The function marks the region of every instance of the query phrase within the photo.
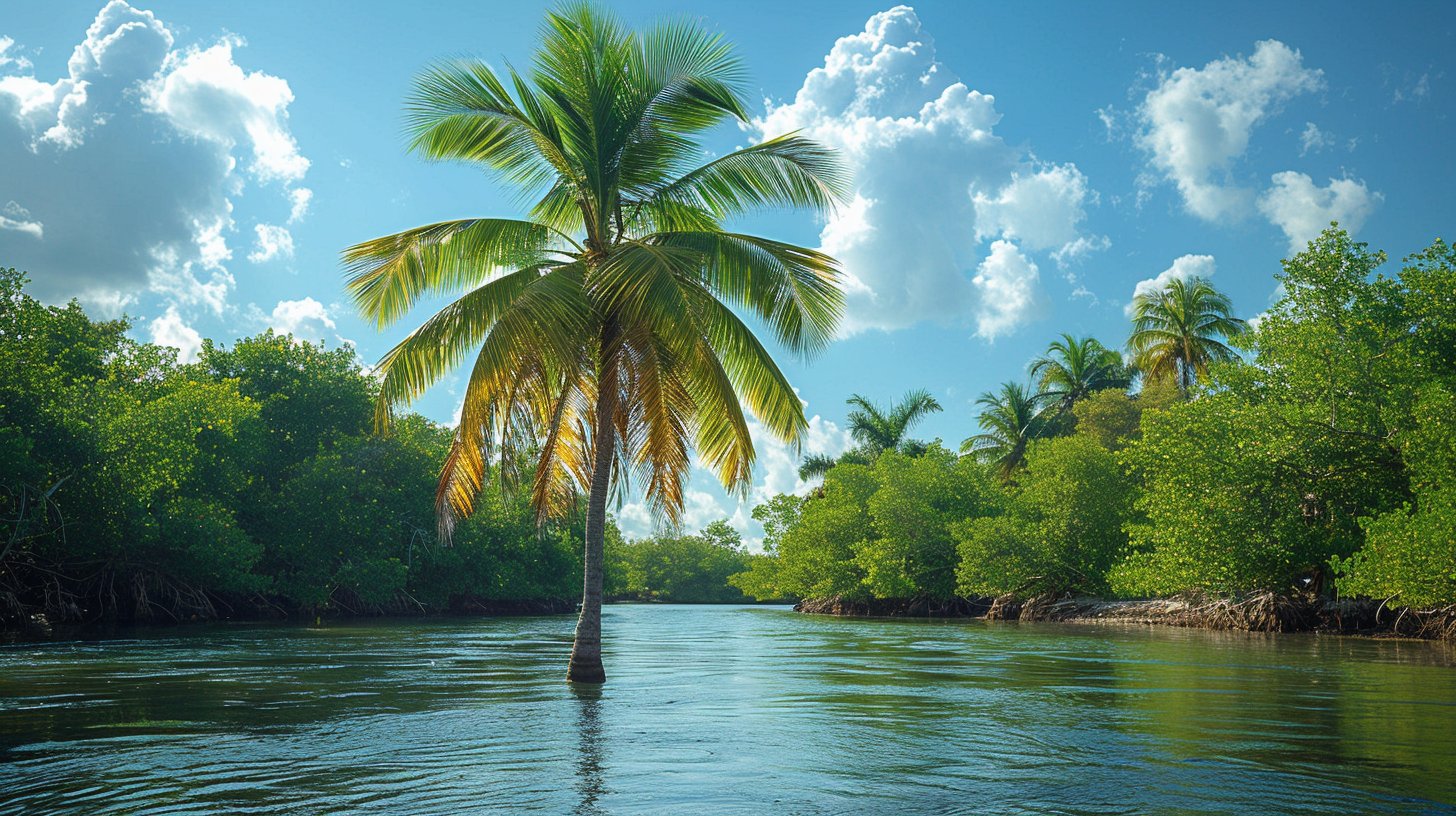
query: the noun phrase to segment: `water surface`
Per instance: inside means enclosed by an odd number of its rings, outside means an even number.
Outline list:
[[[317,626],[224,625],[143,632],[132,638],[0,647],[0,814],[71,814],[868,813],[1186,814],[1359,813],[1456,814],[1456,668],[1449,645],[1329,637],[971,622],[873,621],[801,616],[780,607],[611,606],[606,613],[608,686],[577,692],[561,681],[573,623],[569,617],[370,622]]]

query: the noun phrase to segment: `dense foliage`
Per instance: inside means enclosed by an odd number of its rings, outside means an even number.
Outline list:
[[[1123,527],[1130,518],[1133,484],[1113,453],[1091,437],[1082,435],[1034,441],[1027,457],[1027,467],[1005,500],[1005,512],[997,516],[967,519],[955,528],[959,551],[958,588],[964,594],[979,595],[1048,589],[1101,593],[1107,590],[1105,577],[1126,544]]]
[[[753,560],[747,573],[734,579],[735,584],[755,597],[842,597],[854,599],[877,597],[954,597],[957,556],[952,526],[968,514],[999,512],[1000,492],[986,472],[970,458],[959,458],[937,445],[918,457],[887,450],[872,465],[840,464],[827,472],[821,493],[807,500],[781,499],[755,513],[765,525],[767,555]]]
[[[1424,608],[1456,603],[1456,303],[1456,250],[1439,240],[1391,277],[1377,273],[1386,259],[1333,227],[1282,266],[1280,300],[1249,326],[1232,315],[1229,300],[1202,280],[1172,281],[1163,290],[1140,293],[1133,316],[1130,372],[1096,340],[1064,335],[1031,365],[1036,387],[1013,382],[980,397],[982,433],[966,440],[960,460],[941,450],[916,461],[891,452],[864,465],[835,467],[817,493],[777,511],[776,546],[733,580],[749,594],[898,598],[1060,591],[1144,597],[1193,591],[1235,595],[1258,590],[1335,592]]]
[[[752,600],[729,582],[729,577],[747,570],[751,557],[744,547],[739,534],[726,520],[717,520],[695,534],[664,534],[627,542],[618,536],[609,536],[606,548],[606,595],[612,599],[625,600],[700,603],[744,603]]]
[[[434,482],[451,434],[418,416],[403,417],[388,438],[369,434],[375,387],[348,348],[331,350],[268,332],[224,348],[207,342],[196,364],[178,365],[173,351],[129,340],[126,321],[93,321],[76,305],[48,307],[25,295],[19,272],[0,271],[0,618],[13,622],[43,610],[54,620],[185,618],[233,614],[409,611],[571,598],[580,585],[579,522],[538,528],[531,508],[494,490],[485,495],[486,512],[461,527],[449,548],[434,539]]]

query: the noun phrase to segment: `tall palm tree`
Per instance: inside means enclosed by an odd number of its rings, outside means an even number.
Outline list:
[[[567,679],[582,682],[604,682],[600,637],[604,530],[609,493],[626,490],[632,476],[661,517],[674,524],[680,517],[692,444],[728,489],[746,490],[755,456],[744,405],[777,437],[796,443],[807,426],[799,399],[773,359],[734,309],[756,316],[789,351],[808,356],[831,341],[844,308],[836,261],[816,251],[723,229],[724,221],[764,207],[801,207],[823,212],[842,199],[846,181],[832,152],[794,134],[773,138],[702,164],[697,135],[728,118],[746,122],[740,62],[724,42],[689,21],[660,24],[638,33],[588,5],[570,5],[548,14],[531,69],[524,74],[466,59],[437,65],[419,76],[407,106],[411,149],[429,159],[458,161],[490,171],[531,203],[527,219],[475,218],[431,224],[358,244],[344,251],[349,290],[362,313],[383,329],[399,319],[423,296],[460,294],[380,360],[379,421],[473,356],[456,433],[440,476],[436,507],[443,536],[472,511],[496,454],[503,473],[526,472],[533,504],[542,520],[562,512],[587,493],[583,599]]]
[[[1038,398],[1049,407],[1054,406],[1058,414],[1066,414],[1074,403],[1096,391],[1108,388],[1125,388],[1129,383],[1129,377],[1118,353],[1105,347],[1093,337],[1076,338],[1065,333],[1048,346],[1047,352],[1034,361],[1030,372],[1039,389]]]
[[[1231,300],[1201,278],[1182,279],[1174,278],[1161,289],[1136,295],[1133,302],[1133,329],[1127,345],[1135,366],[1148,380],[1171,379],[1186,396],[1197,381],[1205,377],[1210,364],[1236,359],[1236,353],[1223,342],[1243,332],[1246,322],[1232,316]]]
[[[909,430],[930,414],[940,412],[943,408],[927,390],[917,389],[909,392],[900,400],[887,408],[880,407],[862,395],[853,394],[846,403],[854,407],[847,416],[851,437],[858,443],[855,448],[836,458],[823,455],[809,455],[800,466],[800,479],[808,479],[816,475],[822,475],[839,463],[871,463],[886,450],[897,450],[912,455],[922,454],[926,449],[926,443],[908,438]]]
[[[1041,434],[1044,423],[1041,400],[1027,387],[1017,382],[1005,382],[999,392],[984,392],[976,402],[984,408],[977,422],[984,432],[963,440],[960,452],[974,454],[979,460],[992,465],[1002,480],[1009,480],[1023,460],[1028,442]]]

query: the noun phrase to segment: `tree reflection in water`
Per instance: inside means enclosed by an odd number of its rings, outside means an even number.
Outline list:
[[[604,816],[607,812],[598,804],[598,800],[607,792],[603,776],[603,748],[600,715],[602,689],[598,686],[572,685],[578,704],[579,755],[575,766],[577,778],[576,788],[582,799],[574,811],[577,816]]]

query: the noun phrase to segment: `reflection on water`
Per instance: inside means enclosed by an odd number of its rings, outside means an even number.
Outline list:
[[[1426,643],[1158,629],[808,618],[780,608],[610,606],[606,687],[575,689],[561,681],[573,624],[570,618],[381,622],[309,627],[242,625],[138,632],[131,639],[0,647],[0,814],[375,813],[1059,813],[1063,814],[1456,813],[1456,667],[1450,647]]]
[[[577,790],[581,800],[574,812],[579,816],[596,816],[610,812],[598,806],[598,800],[605,792],[603,777],[601,713],[601,689],[594,686],[572,687],[579,705],[578,727],[579,737],[579,755],[576,763],[577,777]]]

